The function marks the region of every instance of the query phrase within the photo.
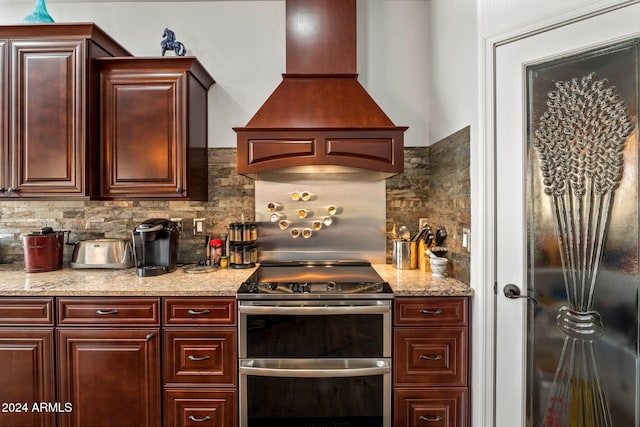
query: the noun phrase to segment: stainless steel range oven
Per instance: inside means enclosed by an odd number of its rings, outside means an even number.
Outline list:
[[[238,290],[240,427],[320,427],[329,426],[354,427],[391,427],[391,310],[393,294],[388,284],[382,280],[367,261],[265,261]]]

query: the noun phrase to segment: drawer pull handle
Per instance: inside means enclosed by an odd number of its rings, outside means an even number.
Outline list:
[[[209,416],[208,415],[202,418],[198,418],[192,415],[190,415],[189,418],[190,421],[199,422],[203,422],[208,421],[212,418]]]
[[[424,308],[419,310],[420,314],[431,315],[439,315],[443,313],[443,310],[441,309],[434,310],[424,309]]]
[[[211,356],[207,355],[200,357],[195,356],[191,355],[189,355],[188,358],[189,360],[194,361],[202,361],[210,359],[210,357]]]
[[[419,420],[423,421],[432,422],[437,422],[443,419],[442,418],[440,415],[433,417],[424,416],[420,415]]]
[[[119,312],[119,310],[115,309],[106,311],[101,309],[98,309],[96,312],[97,314],[102,315],[107,315],[118,314]]]
[[[419,357],[419,359],[426,360],[433,360],[433,361],[442,359],[442,357],[441,355],[431,356],[420,354]]]
[[[207,309],[199,311],[196,311],[192,309],[189,309],[187,313],[190,315],[203,315],[210,314],[210,310]]]

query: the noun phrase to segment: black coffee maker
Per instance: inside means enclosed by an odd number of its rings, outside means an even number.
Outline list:
[[[137,226],[132,233],[136,271],[137,275],[141,277],[159,275],[172,272],[176,269],[179,237],[179,228],[177,223],[168,219],[156,218],[146,220]]]

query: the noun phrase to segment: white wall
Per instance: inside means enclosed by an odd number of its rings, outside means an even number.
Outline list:
[[[188,55],[196,56],[217,82],[209,92],[209,147],[234,147],[237,139],[232,127],[245,125],[279,83],[285,70],[285,0],[240,0],[180,1],[143,1],[47,0],[47,9],[56,22],[94,22],[136,56],[159,56],[161,36],[165,26],[174,30],[178,40],[185,44]],[[428,0],[358,0],[358,69],[361,82],[396,125],[410,127],[405,136],[406,146],[429,145],[428,116],[428,80],[429,52],[425,40],[428,26]],[[0,0],[0,25],[17,24],[32,11],[34,0]]]

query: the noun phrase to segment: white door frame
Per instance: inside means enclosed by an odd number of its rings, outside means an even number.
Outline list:
[[[498,47],[543,32],[638,3],[640,0],[619,1],[613,0],[602,0],[593,2],[564,14],[560,14],[548,19],[533,22],[514,31],[479,37],[480,60],[479,69],[479,119],[478,144],[471,146],[471,158],[472,215],[475,232],[471,242],[472,246],[471,281],[475,290],[473,309],[472,338],[472,427],[496,426],[494,397],[495,389],[496,360],[495,356],[496,336],[495,324],[496,310],[496,294],[494,288],[497,276],[496,267],[496,175],[495,171],[496,165],[496,119],[495,54]]]

